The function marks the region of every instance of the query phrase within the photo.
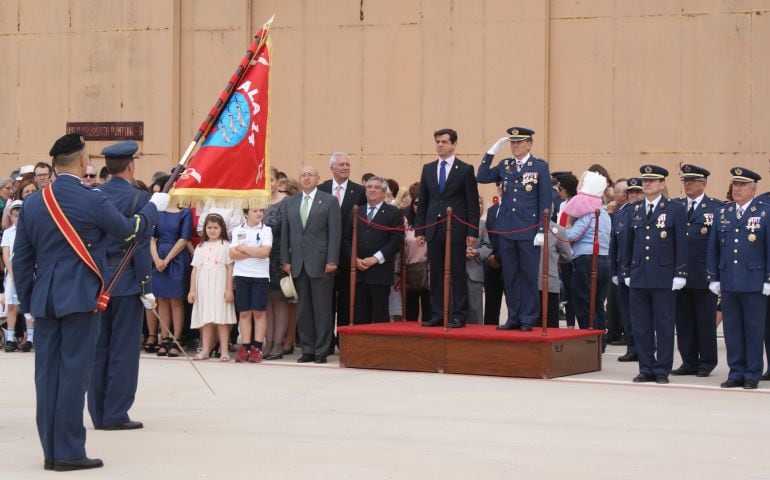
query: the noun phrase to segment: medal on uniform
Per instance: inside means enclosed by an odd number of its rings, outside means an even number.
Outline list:
[[[660,238],[663,239],[667,238],[667,232],[664,230],[660,232]]]
[[[708,232],[708,228],[704,226],[704,227],[701,228],[700,232],[702,235],[706,235]]]
[[[704,225],[709,226],[711,226],[713,223],[713,213],[704,213]]]
[[[760,223],[761,218],[759,217],[750,217],[748,220],[746,228],[752,232],[752,234],[758,229],[760,228],[759,221]]]
[[[750,242],[754,242],[756,239],[756,235],[754,233],[750,233],[748,236],[748,241]]]
[[[525,186],[525,190],[528,192],[532,191],[533,188],[531,184],[528,184]]]
[[[659,215],[659,216],[656,224],[657,228],[665,228],[665,223],[666,215],[667,214],[663,213]],[[664,238],[666,237],[661,237]]]

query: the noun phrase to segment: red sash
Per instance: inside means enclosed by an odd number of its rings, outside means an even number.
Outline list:
[[[75,252],[86,265],[90,268],[100,281],[100,292],[97,300],[96,311],[101,311],[106,309],[109,301],[109,293],[104,291],[104,281],[99,269],[88,250],[62,210],[56,199],[52,190],[51,185],[43,189],[42,194],[46,206],[54,221],[62,234]]]

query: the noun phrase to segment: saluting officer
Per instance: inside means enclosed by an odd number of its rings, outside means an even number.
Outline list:
[[[30,312],[36,319],[35,381],[37,426],[45,458],[44,469],[64,471],[102,467],[102,460],[86,458],[83,411],[86,388],[90,379],[99,325],[99,315],[95,313],[102,285],[100,270],[104,270],[105,256],[105,233],[128,241],[148,235],[158,219],[158,210],[167,207],[168,194],[155,194],[148,205],[131,218],[127,218],[110,203],[102,192],[86,188],[81,182],[88,161],[83,136],[69,133],[57,140],[50,151],[59,178],[45,189],[30,196],[25,200],[18,222],[13,264],[18,295],[23,312]]]
[[[496,252],[500,257],[508,315],[507,321],[496,328],[501,330],[520,329],[524,331],[531,331],[539,316],[538,273],[539,269],[540,247],[543,243],[543,221],[544,210],[552,208],[552,185],[547,163],[531,155],[534,131],[524,127],[512,127],[507,130],[508,136],[500,138],[486,153],[477,172],[477,180],[481,183],[502,182],[502,195],[494,230],[512,232],[498,235],[499,248]],[[495,166],[491,165],[492,159],[508,141],[513,156],[502,160]]]
[[[668,383],[673,361],[676,291],[685,286],[687,273],[686,212],[682,204],[670,201],[662,195],[668,171],[664,168],[653,165],[645,165],[640,168],[645,200],[634,205],[630,215],[630,222],[622,258],[624,265],[623,272],[624,282],[630,289],[629,295],[631,320],[639,361],[639,374],[632,380],[637,383],[654,381],[661,384]]]
[[[694,375],[705,378],[717,365],[716,315],[717,307],[717,296],[708,290],[708,281],[705,261],[707,254],[709,235],[713,225],[714,212],[723,203],[706,195],[705,190],[710,172],[704,168],[689,164],[681,165],[681,176],[686,197],[675,201],[680,202],[687,210],[687,256],[688,274],[686,287],[677,292],[677,315],[676,320],[677,346],[682,359],[682,365],[670,373],[674,375]]]
[[[719,207],[715,219],[717,223],[710,233],[707,264],[710,290],[717,295],[722,294],[723,325],[729,370],[728,380],[721,384],[721,388],[735,388],[756,389],[762,373],[763,361],[763,340],[766,318],[757,312],[764,312],[767,307],[767,297],[770,293],[770,224],[768,218],[769,208],[754,199],[756,183],[762,178],[757,174],[740,166],[730,170],[732,177],[732,194],[734,201]]]
[[[613,220],[613,227],[610,244],[610,270],[612,281],[617,287],[618,308],[623,324],[624,335],[626,342],[626,353],[618,358],[618,362],[637,362],[638,358],[631,321],[629,303],[629,289],[624,282],[620,281],[623,264],[622,256],[625,250],[625,243],[629,224],[634,208],[634,204],[644,199],[641,177],[628,178],[626,192],[629,200],[616,211]]]
[[[150,280],[152,261],[149,250],[149,235],[140,241],[134,255],[113,290],[107,309],[102,312],[94,368],[88,390],[88,409],[95,429],[112,430],[136,429],[144,427],[141,422],[131,420],[128,413],[134,401],[138,381],[139,361],[139,350],[137,346],[141,339],[141,332],[144,315],[144,307],[153,308],[154,300],[151,290]],[[126,217],[132,216],[146,206],[150,197],[147,192],[133,186],[135,166],[134,160],[138,145],[133,141],[124,141],[101,150],[112,179],[98,187],[112,204]],[[106,237],[107,264],[104,273],[105,281],[109,283],[130,244],[121,239]]]

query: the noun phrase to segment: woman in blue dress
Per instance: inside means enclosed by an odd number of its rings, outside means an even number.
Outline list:
[[[153,264],[152,289],[158,304],[157,310],[162,324],[165,328],[160,331],[161,336],[166,337],[168,328],[172,331],[174,336],[179,340],[184,326],[185,314],[183,299],[186,292],[186,277],[191,258],[187,246],[192,234],[193,219],[191,210],[169,206],[165,211],[161,212],[150,245]],[[180,353],[169,337],[163,339],[156,355],[161,356],[177,357]]]

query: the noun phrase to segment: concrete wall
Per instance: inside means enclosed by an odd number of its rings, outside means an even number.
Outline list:
[[[727,168],[737,164],[766,174],[770,145],[770,0],[255,0],[136,0],[129,2],[85,0],[1,0],[0,5],[0,55],[4,69],[0,78],[0,108],[4,120],[0,135],[0,175],[19,165],[45,160],[52,141],[61,134],[67,121],[145,121],[139,176],[146,179],[156,170],[173,166],[236,66],[256,29],[273,13],[272,163],[293,175],[304,161],[319,166],[325,173],[328,154],[339,149],[353,154],[353,177],[370,170],[407,184],[418,179],[420,164],[433,158],[432,131],[446,126],[460,133],[459,156],[476,164],[484,150],[514,124],[536,129],[535,153],[549,160],[552,169],[579,171],[595,161],[606,165],[615,177],[633,175],[642,162],[656,162],[674,171],[680,162],[693,162],[712,170],[711,192],[720,197],[727,187]],[[96,156],[104,143],[94,142],[88,150]],[[671,178],[670,191],[679,193],[678,178]],[[770,174],[759,190],[768,190]]]

